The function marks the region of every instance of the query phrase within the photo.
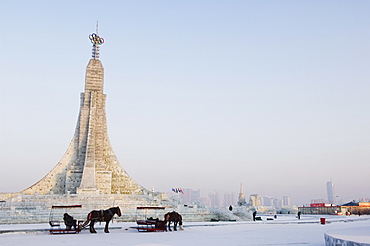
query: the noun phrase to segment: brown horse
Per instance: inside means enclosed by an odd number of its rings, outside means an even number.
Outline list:
[[[172,212],[170,212],[164,215],[164,219],[166,224],[165,228],[167,232],[167,222],[168,224],[168,230],[171,231],[172,231],[170,227],[172,221],[174,224],[174,231],[177,231],[177,224],[179,224],[180,228],[180,230],[183,230],[182,221],[182,216],[176,212],[174,211]]]
[[[112,219],[115,214],[118,214],[116,215],[121,216],[121,212],[119,207],[113,207],[106,210],[94,210],[89,213],[87,217],[87,221],[85,221],[83,225],[81,225],[79,229],[81,229],[87,225],[90,221],[90,233],[97,233],[94,227],[95,222],[99,221],[100,222],[106,222],[105,228],[104,231],[105,233],[109,233],[108,227],[109,223]]]

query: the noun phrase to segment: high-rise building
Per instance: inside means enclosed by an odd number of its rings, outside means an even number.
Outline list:
[[[262,202],[263,206],[272,207],[273,205],[273,200],[274,200],[273,198],[268,196],[264,196],[262,199]]]
[[[243,191],[243,187],[241,182],[240,188],[240,192],[238,198],[238,205],[241,206],[245,206],[247,204],[245,199],[245,195]]]
[[[221,205],[223,205],[218,192],[213,192],[215,193],[211,193],[210,192],[209,197],[211,201],[211,207],[214,208],[218,208],[223,206]]]
[[[282,206],[282,200],[279,199],[275,197],[273,200],[273,204],[276,209],[280,209]]]
[[[201,195],[200,200],[203,204],[209,208],[213,207],[212,206],[212,203],[210,197],[208,196],[202,196]]]
[[[227,207],[231,205],[236,205],[237,203],[236,194],[234,193],[225,193],[224,196],[224,206]]]
[[[195,202],[200,200],[200,190],[196,190],[185,188],[181,190],[183,190],[183,194],[181,194],[182,199],[184,204],[191,204]]]
[[[282,205],[285,206],[291,206],[291,204],[290,197],[288,196],[283,196],[283,201]]]
[[[328,203],[332,204],[336,204],[335,194],[334,183],[332,181],[328,181],[326,184],[327,190]]]

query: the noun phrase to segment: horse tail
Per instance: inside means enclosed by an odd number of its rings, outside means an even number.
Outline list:
[[[165,219],[166,223],[168,220],[169,222],[170,216],[168,212],[167,214],[165,214],[164,218],[165,216]]]
[[[178,217],[179,221],[180,230],[184,230],[183,224],[182,221],[182,217],[179,213],[179,219]]]

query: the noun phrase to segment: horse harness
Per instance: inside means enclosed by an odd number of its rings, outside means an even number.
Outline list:
[[[100,222],[104,221],[104,216],[105,218],[104,214],[105,210],[101,210],[97,211],[98,213],[98,217],[94,218],[92,216],[93,212],[90,212],[89,215],[88,219],[91,220],[95,219],[96,220],[100,221]],[[109,209],[107,210],[112,217],[113,220],[114,213]]]

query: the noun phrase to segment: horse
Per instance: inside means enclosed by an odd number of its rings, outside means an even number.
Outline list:
[[[166,213],[164,216],[164,220],[167,225],[168,222],[168,230],[171,231],[172,231],[170,227],[172,221],[173,223],[174,221],[174,231],[177,231],[177,224],[179,224],[180,228],[180,230],[183,230],[182,221],[182,216],[178,213],[174,211],[172,212]],[[167,227],[165,224],[165,228],[167,232]]]
[[[99,221],[100,222],[106,222],[105,228],[104,231],[105,233],[109,233],[108,227],[109,223],[112,219],[115,214],[118,214],[116,215],[121,216],[121,212],[119,207],[113,207],[106,210],[94,210],[89,213],[86,220],[83,225],[82,225],[78,228],[81,229],[87,225],[90,221],[90,233],[97,233],[94,227],[95,222]]]

